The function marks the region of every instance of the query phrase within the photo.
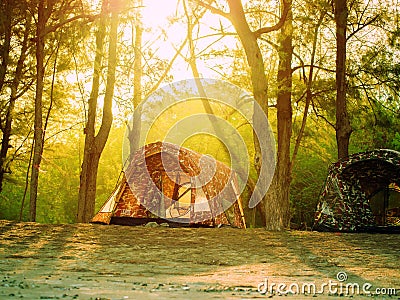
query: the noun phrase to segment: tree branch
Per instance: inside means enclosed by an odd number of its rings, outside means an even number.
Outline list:
[[[199,41],[199,40],[213,37],[218,36],[235,36],[239,35],[235,32],[219,32],[217,33],[208,34],[206,35],[197,37],[192,40],[195,41]]]
[[[265,38],[262,37],[259,39],[271,45],[274,49],[278,51],[279,47],[278,44],[275,43]]]
[[[318,112],[315,107],[314,101],[312,99],[312,107],[315,114],[317,118],[321,118],[325,121],[336,130],[336,125],[331,122],[324,116],[318,113]]]
[[[356,29],[351,33],[348,36],[346,40],[348,41],[349,40],[357,33],[374,22],[379,18],[379,15],[376,15],[376,16],[372,18],[368,21],[362,24],[358,24],[357,29]]]
[[[187,42],[187,37],[181,44],[179,48],[174,50],[176,51],[174,55],[164,70],[163,74],[161,75],[159,79],[156,83],[151,89],[151,90],[146,93],[146,97],[147,97],[158,89],[162,82],[167,76],[173,65],[175,61],[181,53],[183,49]]]
[[[270,33],[270,32],[278,30],[283,26],[290,8],[286,3],[284,0],[284,5],[282,14],[279,20],[275,25],[268,27],[264,27],[257,29],[259,30],[254,31],[256,38],[258,38],[263,34]]]
[[[61,27],[76,20],[81,19],[87,19],[87,22],[92,22],[97,18],[101,15],[100,14],[94,15],[81,14],[76,16],[75,16],[65,20],[57,24],[50,27],[46,28],[42,36],[44,36],[52,32],[54,32]]]
[[[223,11],[222,10],[211,5],[202,1],[197,0],[196,2],[201,6],[208,9],[211,13],[216,14],[217,14],[226,18],[230,20],[230,14]]]
[[[321,70],[332,73],[335,73],[335,70],[330,69],[315,65],[305,64],[303,65],[301,65],[293,67],[292,70],[293,72],[299,69],[306,68],[308,68],[313,67],[313,68]]]

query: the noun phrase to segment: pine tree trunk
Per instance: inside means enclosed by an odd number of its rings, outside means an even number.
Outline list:
[[[11,40],[12,26],[11,22],[12,14],[12,10],[10,4],[10,0],[0,1],[0,12],[2,16],[1,21],[1,26],[4,36],[2,43],[1,51],[0,78],[0,93],[3,94],[3,88],[7,71],[10,51]],[[13,104],[11,100],[7,108],[7,114],[5,120],[0,120],[4,124],[1,124],[1,128],[3,136],[2,141],[0,156],[0,192],[2,191],[3,181],[4,175],[6,171],[5,160],[7,155],[9,143],[9,137],[12,131],[8,129],[8,124],[10,120],[10,113],[9,115],[10,108],[13,108]]]
[[[8,66],[9,62],[11,42],[12,28],[12,7],[11,0],[5,0],[0,2],[1,8],[1,12],[0,10],[1,15],[0,24],[2,30],[2,34],[4,34],[4,39],[2,42],[1,52],[0,59],[1,57],[0,72],[0,92],[3,93],[3,88],[5,81]]]
[[[104,98],[103,113],[101,125],[97,135],[95,135],[95,129],[97,105],[99,90],[104,40],[106,28],[104,12],[106,11],[106,1],[103,1],[102,11],[103,15],[100,19],[99,26],[96,36],[96,53],[94,65],[92,90],[89,100],[88,119],[85,130],[86,135],[85,142],[84,154],[80,179],[80,184],[78,204],[77,222],[88,223],[94,215],[96,193],[97,173],[101,154],[107,141],[113,120],[112,109],[112,100],[114,92],[116,63],[117,34],[118,22],[118,15],[117,11],[113,11],[111,15],[110,36],[108,55],[108,64],[106,90]]]
[[[336,89],[337,93],[336,98],[336,137],[338,153],[338,159],[340,159],[348,156],[349,152],[348,150],[350,138],[352,131],[347,110],[346,89],[346,30],[348,13],[346,0],[334,0],[335,8],[336,34],[337,49],[336,56]]]
[[[283,230],[289,226],[290,216],[289,206],[290,202],[291,164],[291,156],[290,151],[292,128],[292,108],[291,104],[292,74],[291,63],[293,50],[292,45],[292,35],[293,31],[292,22],[292,12],[290,8],[286,16],[286,19],[280,33],[279,40],[279,61],[277,79],[278,84],[277,103],[277,116],[278,142],[277,165],[272,184],[265,201],[266,223],[267,229],[272,230]],[[291,7],[291,0],[284,0],[286,7]]]
[[[196,17],[196,21],[194,23],[187,8],[186,0],[183,3],[185,13],[187,20],[187,38],[189,50],[189,57],[187,60],[192,71],[193,76],[195,79],[197,89],[202,100],[202,103],[210,123],[214,130],[216,136],[221,137],[225,134],[222,128],[218,124],[217,118],[210,104],[200,78],[201,78],[197,65],[197,60],[193,38],[193,32],[194,24],[198,22],[202,15]],[[248,176],[247,172],[238,165],[236,171],[239,177],[253,193],[255,189],[255,183]],[[222,150],[226,155],[231,156],[231,159],[237,161],[243,158],[238,157],[234,151],[229,153],[229,149],[233,149],[238,146],[227,139],[227,145]],[[263,210],[263,207],[259,206],[249,209],[249,213],[251,217],[245,219],[251,228],[255,226],[255,219],[256,209]],[[248,208],[249,204],[249,198],[245,199],[242,199],[244,203]],[[261,214],[263,217],[264,213],[262,210]]]
[[[262,109],[263,113],[268,116],[268,99],[267,95],[268,89],[268,83],[266,78],[263,58],[257,41],[257,37],[251,30],[246,20],[242,5],[240,0],[229,0],[228,2],[230,9],[231,20],[244,48],[249,66],[251,70],[251,79],[254,98]],[[268,136],[264,137],[260,136],[257,137],[254,132],[254,145],[255,149],[254,162],[255,169],[259,175],[262,164],[262,157],[259,139],[263,139],[267,140]],[[253,119],[253,126],[256,128],[262,128],[265,126],[264,121],[264,116],[259,114],[259,110],[254,110]]]
[[[3,186],[4,175],[7,171],[8,173],[6,161],[11,139],[13,117],[15,104],[17,97],[18,87],[20,83],[23,73],[23,69],[25,61],[27,54],[28,44],[28,40],[31,28],[31,18],[29,14],[26,20],[25,27],[20,56],[17,63],[14,76],[10,88],[11,89],[9,102],[6,113],[5,122],[2,129],[3,135],[1,144],[0,157],[0,191],[1,193]]]
[[[82,166],[81,178],[80,183],[80,196],[78,204],[78,212],[77,221],[82,223],[86,223],[90,221],[93,216],[95,208],[96,187],[97,179],[97,174],[99,163],[100,156],[95,149],[91,148],[90,151],[86,151],[84,155]]]
[[[45,37],[44,35],[46,23],[46,9],[44,6],[44,0],[39,0],[38,11],[38,15],[36,35],[36,68],[37,72],[36,83],[35,108],[34,121],[34,138],[33,159],[30,186],[30,221],[36,221],[36,209],[38,185],[40,165],[42,157],[43,147],[43,127],[42,102],[44,82],[44,49]]]
[[[280,59],[277,79],[279,87],[277,105],[278,131],[278,148],[277,167],[270,187],[264,199],[264,206],[266,226],[267,230],[283,230],[289,225],[289,188],[291,180],[290,143],[292,128],[292,117],[291,96],[292,74],[291,66],[292,52],[292,25],[291,0],[284,2],[283,8],[289,7],[289,11],[286,15],[284,24],[281,30],[280,41],[280,50],[279,55]],[[250,30],[245,17],[241,1],[237,0],[230,0],[229,2],[231,20],[240,38],[246,53],[248,63],[251,69],[251,78],[254,97],[263,110],[264,114],[268,115],[268,100],[267,96],[268,84],[265,74],[264,64],[261,52],[257,42],[257,36]],[[255,136],[254,142],[255,146],[255,167],[258,173],[260,173],[262,162],[260,143]],[[253,123],[255,128],[262,128],[267,124],[263,124],[265,119],[255,111],[253,118]],[[258,136],[260,140],[268,137]]]
[[[130,156],[127,158],[130,162],[131,158],[138,149],[140,145],[141,127],[141,117],[140,104],[143,98],[142,83],[142,54],[142,37],[143,33],[142,22],[142,18],[139,9],[136,14],[136,18],[134,46],[134,65],[133,70],[134,74],[133,83],[134,92],[133,99],[134,113],[132,122],[130,127],[128,127],[129,132],[130,152]],[[138,0],[138,7],[143,5],[142,0]]]
[[[92,164],[97,160],[93,160],[93,156],[96,151],[95,146],[95,131],[97,107],[100,83],[100,76],[102,65],[104,41],[106,28],[105,20],[105,16],[103,16],[97,21],[99,22],[96,34],[96,50],[93,69],[92,88],[88,103],[88,117],[84,131],[85,135],[85,141],[81,173],[80,176],[80,184],[78,200],[77,222],[89,222],[91,215],[91,210],[92,204],[86,203],[95,201],[90,199],[95,199],[95,186],[93,189],[93,182],[96,186],[96,182],[92,173],[98,169],[98,164]],[[105,14],[105,3],[103,0],[102,14]]]

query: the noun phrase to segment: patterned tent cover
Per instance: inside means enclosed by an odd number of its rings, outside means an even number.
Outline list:
[[[93,223],[134,225],[154,221],[158,223],[168,223],[178,226],[209,226],[228,225],[240,228],[245,228],[245,221],[239,191],[236,173],[224,164],[206,155],[166,142],[157,142],[144,146],[135,153],[124,175],[123,179],[117,188],[92,220]]]
[[[320,231],[338,231],[349,232],[374,231],[382,225],[387,226],[392,224],[379,224],[377,221],[377,213],[371,209],[370,201],[377,192],[390,186],[399,193],[400,191],[400,153],[393,150],[380,149],[371,151],[354,154],[331,165],[329,169],[327,179],[319,198],[319,202],[317,207],[313,229]],[[395,223],[399,221],[399,207],[392,207],[390,211],[395,218],[390,219]],[[385,213],[388,214],[388,207],[385,207]]]

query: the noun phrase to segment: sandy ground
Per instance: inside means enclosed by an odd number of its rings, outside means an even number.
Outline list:
[[[91,225],[49,225],[0,221],[0,299],[223,299],[248,299],[283,298],[276,293],[277,284],[287,284],[280,287],[282,292],[301,290],[299,294],[288,293],[286,297],[301,299],[335,299],[340,296],[359,299],[400,299],[400,235],[368,234],[341,234],[293,231],[281,232],[267,232],[263,229],[195,228],[136,227]],[[301,293],[302,287],[312,293],[313,284],[320,293],[313,295]],[[347,280],[341,282],[336,278],[339,272],[347,276]],[[397,295],[392,294],[396,288]],[[376,295],[382,293],[392,295]]]

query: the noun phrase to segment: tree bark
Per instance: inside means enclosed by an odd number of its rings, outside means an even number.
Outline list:
[[[308,112],[312,101],[313,95],[312,89],[313,85],[314,77],[314,66],[317,47],[318,37],[318,33],[322,23],[327,13],[326,9],[323,9],[314,30],[314,34],[313,38],[312,49],[309,71],[308,76],[306,76],[304,71],[304,79],[306,86],[306,91],[305,98],[306,96],[305,104],[301,126],[295,143],[292,156],[291,167],[291,172],[292,172],[297,156],[300,146],[303,135],[305,130],[308,117]]]
[[[134,52],[133,83],[133,104],[134,110],[133,119],[131,124],[132,126],[128,126],[128,135],[130,150],[130,154],[128,158],[128,162],[123,162],[129,164],[131,159],[134,154],[139,148],[141,132],[141,110],[140,104],[143,98],[142,81],[142,38],[143,33],[142,22],[142,17],[140,11],[139,7],[136,15],[135,22],[136,22],[135,27]],[[143,5],[142,0],[139,0],[138,7]]]
[[[291,178],[290,169],[290,142],[292,127],[291,89],[292,79],[291,61],[292,57],[292,23],[291,0],[284,0],[281,21],[280,50],[279,54],[280,60],[277,78],[278,82],[278,99],[277,107],[278,129],[278,144],[277,167],[270,187],[264,199],[265,222],[267,230],[283,230],[288,226],[290,217],[289,214],[289,189]],[[254,98],[261,107],[264,113],[268,116],[268,100],[267,96],[268,84],[265,74],[264,63],[257,39],[260,34],[269,32],[273,30],[279,29],[279,26],[274,26],[270,28],[264,28],[256,32],[251,31],[246,20],[241,1],[237,0],[228,0],[230,11],[229,16],[238,34],[246,53],[247,60],[251,70],[251,79],[253,87]],[[262,162],[260,143],[256,136],[254,137],[255,155],[255,167],[258,173],[260,173]],[[253,123],[255,128],[262,128],[263,118],[255,112],[253,118]],[[258,136],[259,140],[267,137]]]
[[[278,87],[277,100],[277,118],[278,140],[277,167],[275,171],[273,180],[265,202],[266,224],[267,229],[272,230],[283,230],[289,226],[290,216],[289,208],[290,204],[289,197],[291,178],[291,157],[290,150],[292,130],[292,107],[291,102],[292,80],[292,72],[291,63],[293,50],[292,43],[292,35],[293,31],[292,20],[291,0],[284,0],[284,6],[290,7],[280,32],[279,39],[279,60],[277,78]]]
[[[112,109],[112,100],[114,92],[116,63],[117,34],[118,22],[118,13],[115,7],[111,14],[110,37],[108,55],[108,64],[106,90],[104,98],[103,113],[101,125],[97,135],[95,135],[96,115],[99,91],[104,39],[106,30],[105,17],[105,13],[108,9],[106,0],[104,0],[102,6],[102,16],[99,21],[99,26],[96,35],[96,51],[93,74],[93,81],[91,94],[89,99],[88,118],[85,130],[85,144],[80,181],[78,204],[77,222],[88,223],[94,215],[95,203],[97,175],[100,157],[107,141],[113,120]]]
[[[10,87],[10,96],[5,118],[4,123],[2,126],[2,131],[3,135],[1,144],[0,157],[0,192],[2,191],[3,185],[4,176],[8,171],[8,165],[6,162],[8,151],[10,147],[10,143],[12,131],[12,125],[14,114],[15,103],[17,99],[18,88],[23,74],[23,70],[25,61],[27,55],[28,43],[29,36],[31,28],[31,18],[28,14],[25,24],[25,29],[20,54],[15,71],[15,74]]]
[[[187,8],[186,0],[184,0],[183,5],[187,21],[187,38],[189,50],[189,57],[187,60],[192,71],[193,76],[195,80],[197,89],[201,98],[203,106],[207,114],[210,123],[214,130],[217,137],[221,137],[225,134],[218,124],[218,120],[210,104],[203,86],[201,80],[200,81],[201,76],[198,70],[197,63],[197,59],[195,51],[195,47],[193,39],[193,29],[195,24],[198,23],[205,11],[200,16],[196,16],[196,21],[192,22],[190,15]],[[247,186],[253,193],[255,189],[255,185],[250,177],[249,179],[244,169],[239,169],[235,170],[242,181],[246,183]],[[227,140],[228,145],[222,149],[227,156],[231,156],[233,160],[239,161],[241,158],[236,155],[234,151],[230,152],[226,149],[233,149],[238,146],[234,144],[231,141]],[[256,208],[251,208],[252,213],[251,216],[253,217],[248,219],[248,223],[250,227],[255,227],[255,213],[257,208],[261,208],[259,204]],[[249,199],[246,199],[245,203],[243,203],[248,205]]]
[[[247,60],[251,70],[251,79],[253,91],[253,96],[264,112],[268,117],[268,83],[265,74],[265,70],[263,58],[257,40],[257,35],[252,32],[247,22],[241,1],[239,0],[228,0],[230,11],[229,15],[232,23],[235,29],[238,34],[245,51]],[[254,162],[255,168],[259,174],[260,173],[262,162],[261,150],[259,142],[256,136],[254,136],[254,143],[255,151]],[[259,127],[261,122],[263,122],[263,118],[256,113],[253,115],[253,123],[254,127]]]
[[[101,16],[98,21],[99,22],[96,34],[96,50],[93,70],[92,87],[90,96],[88,102],[88,112],[86,126],[84,130],[85,136],[84,154],[83,155],[82,168],[80,176],[80,183],[78,203],[77,222],[88,222],[91,216],[89,212],[93,209],[89,206],[95,206],[88,200],[90,197],[94,198],[96,191],[96,183],[93,179],[93,175],[90,175],[91,170],[89,169],[92,167],[92,172],[97,172],[98,167],[97,164],[92,165],[92,160],[96,160],[98,157],[93,157],[96,152],[95,145],[95,129],[97,106],[100,83],[100,75],[102,66],[103,50],[106,26],[105,21],[105,10],[106,6],[104,0],[103,2]]]
[[[43,124],[42,103],[44,83],[44,54],[45,37],[44,34],[46,25],[48,18],[48,8],[45,7],[45,0],[39,0],[38,9],[38,16],[36,32],[36,68],[37,72],[36,81],[35,109],[34,118],[34,136],[33,159],[31,172],[30,189],[30,222],[36,222],[36,209],[38,185],[40,165],[42,159],[43,147]]]
[[[4,37],[3,44],[1,48],[1,53],[0,76],[0,92],[3,92],[3,88],[5,81],[5,79],[9,62],[9,56],[11,44],[12,28],[12,22],[11,24],[12,16],[12,9],[11,0],[4,0],[0,2],[1,7],[2,21],[2,27],[4,31]]]
[[[336,98],[336,136],[338,155],[338,159],[340,159],[348,156],[349,152],[349,143],[352,130],[347,110],[346,89],[346,32],[348,13],[346,0],[335,0],[334,3],[335,11],[336,33],[337,50],[336,53],[336,89],[337,93]]]

